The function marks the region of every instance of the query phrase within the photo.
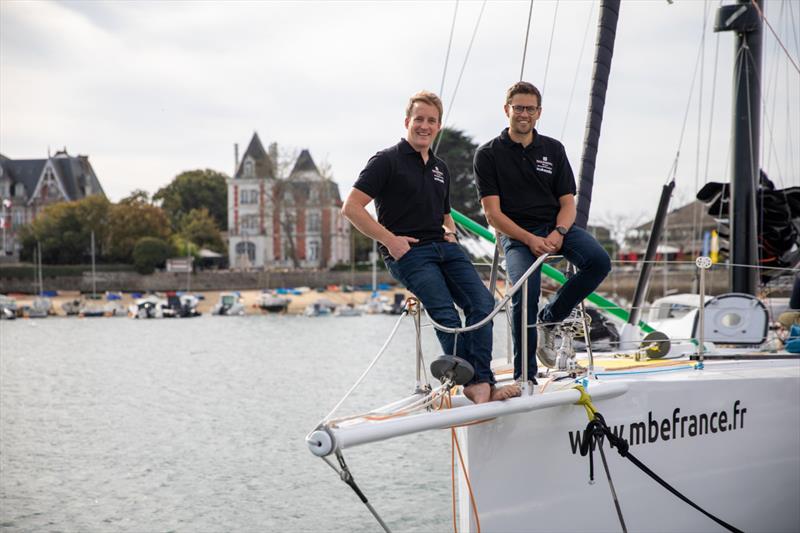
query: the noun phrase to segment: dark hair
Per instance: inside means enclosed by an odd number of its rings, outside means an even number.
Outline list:
[[[542,99],[540,91],[532,84],[528,82],[522,81],[515,83],[507,90],[506,97],[506,104],[510,104],[511,101],[514,95],[519,94],[531,94],[536,96],[538,100],[538,106],[542,106]]]

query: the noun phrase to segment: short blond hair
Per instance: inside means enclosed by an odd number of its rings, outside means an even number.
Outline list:
[[[410,118],[413,105],[418,102],[422,102],[435,107],[438,111],[439,115],[439,124],[441,124],[443,116],[443,106],[440,98],[433,92],[423,90],[418,92],[410,97],[406,109],[406,118]]]

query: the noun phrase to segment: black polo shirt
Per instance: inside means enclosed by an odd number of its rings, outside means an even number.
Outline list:
[[[404,138],[398,144],[378,152],[370,159],[353,186],[374,199],[379,222],[395,235],[413,237],[420,240],[415,245],[444,240],[443,222],[444,215],[450,213],[449,192],[450,175],[446,164],[429,150],[428,161],[424,163],[421,155]],[[391,257],[385,247],[381,245],[381,251],[385,259]]]
[[[538,134],[534,129],[533,142],[526,148],[510,139],[507,127],[499,136],[479,147],[474,157],[474,172],[480,198],[498,194],[502,212],[523,229],[530,231],[536,226],[555,223],[560,207],[559,198],[564,195],[576,193],[575,179],[563,146],[558,140]]]

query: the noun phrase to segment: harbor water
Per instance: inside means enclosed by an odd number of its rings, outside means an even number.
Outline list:
[[[330,467],[309,452],[303,438],[356,381],[387,337],[398,317],[381,315],[346,318],[279,316],[216,317],[162,320],[52,318],[0,322],[0,531],[126,532],[373,531],[380,529],[366,508]],[[345,456],[358,484],[393,531],[451,531],[450,431],[442,430],[346,450]],[[343,414],[358,412],[408,395],[414,388],[414,326],[407,318],[376,368],[341,410]],[[438,354],[438,346],[429,327],[422,340],[428,360]]]

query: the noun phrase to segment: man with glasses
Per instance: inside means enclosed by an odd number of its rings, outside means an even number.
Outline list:
[[[464,252],[457,242],[454,222],[450,214],[449,192],[450,176],[446,164],[432,153],[431,146],[441,127],[442,103],[435,94],[423,91],[412,96],[407,104],[405,122],[406,136],[397,144],[379,152],[369,160],[344,203],[342,213],[361,232],[379,242],[384,261],[393,277],[404,284],[423,304],[434,321],[449,328],[461,327],[461,320],[453,302],[464,311],[467,326],[478,323],[493,310],[494,300]],[[472,332],[458,334],[456,347],[453,334],[436,331],[445,354],[461,357],[473,366],[475,374],[464,388],[464,394],[475,403],[506,399],[520,394],[518,385],[496,388],[494,375],[491,370],[492,324],[490,320],[487,325]],[[365,208],[374,198],[378,220],[373,219]]]
[[[528,290],[528,345],[525,351],[528,362],[528,374],[525,379],[536,383],[537,366],[536,355],[551,367],[556,359],[554,324],[560,322],[569,316],[573,308],[596,288],[610,271],[610,260],[606,252],[589,233],[573,225],[576,217],[575,180],[563,146],[559,141],[539,134],[534,127],[541,114],[541,94],[534,85],[521,81],[508,88],[504,109],[509,125],[500,135],[477,149],[474,160],[474,171],[481,202],[488,221],[501,235],[500,240],[505,253],[507,273],[515,284],[541,254],[563,254],[579,271],[565,283],[550,302],[537,314],[540,291],[540,269],[530,276]],[[514,378],[519,379],[523,373],[521,356],[522,290],[513,295]],[[537,322],[541,324],[536,328],[529,327]]]

